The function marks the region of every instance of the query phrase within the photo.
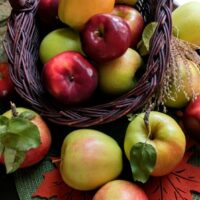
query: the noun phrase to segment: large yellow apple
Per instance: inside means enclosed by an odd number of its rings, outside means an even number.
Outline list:
[[[135,86],[136,80],[135,74],[142,65],[142,59],[138,52],[130,48],[128,48],[126,52],[121,56],[116,59],[106,63],[100,64],[98,68],[99,76],[99,88],[104,92],[108,94],[115,95],[119,95],[124,93],[130,90]]]
[[[171,97],[167,97],[167,95],[163,98],[165,99],[164,102],[167,107],[177,108],[181,108],[185,106],[194,96],[195,95],[196,96],[200,94],[200,86],[199,82],[200,78],[200,71],[196,64],[193,62],[188,60],[188,62],[179,62],[180,63],[179,68],[180,79],[182,80],[183,84],[184,85],[180,88],[177,87],[177,85],[175,85],[175,81],[172,82],[170,91],[171,93]]]
[[[197,45],[200,45],[200,36],[199,38],[200,30],[200,2],[194,1],[187,3],[175,9],[172,14],[172,23],[176,31],[176,35],[181,39],[188,41]]]
[[[121,173],[123,165],[122,156],[122,151],[117,142],[111,137],[99,131],[92,129],[77,129],[68,134],[64,140],[62,145],[61,152],[61,158],[60,169],[61,175],[65,183],[73,188],[80,190],[91,190],[96,188],[114,179]]]
[[[58,9],[58,15],[60,20],[64,23],[75,29],[80,30],[89,19],[91,17],[96,14],[103,13],[108,13],[112,11],[115,3],[115,0],[67,0],[59,0]]]
[[[162,176],[167,174],[171,172],[177,165],[182,159],[185,152],[186,140],[185,136],[181,128],[178,124],[173,118],[166,114],[160,112],[152,111],[150,114],[149,118],[150,136],[148,130],[145,125],[144,120],[144,113],[137,115],[129,124],[127,128],[125,137],[124,144],[125,153],[129,161],[131,157],[130,153],[133,146],[134,145],[140,142],[142,143],[146,143],[151,145],[155,148],[156,152],[156,160],[155,165],[151,174],[153,176]],[[141,163],[142,166],[148,165],[148,158],[146,163]]]

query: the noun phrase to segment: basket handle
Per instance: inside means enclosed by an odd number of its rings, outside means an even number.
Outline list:
[[[9,0],[10,4],[11,5],[13,9],[19,9],[24,7],[26,3],[26,0]]]

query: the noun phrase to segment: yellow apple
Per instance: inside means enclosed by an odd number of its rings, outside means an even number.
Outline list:
[[[111,12],[114,6],[115,2],[115,0],[92,0],[94,1],[88,0],[59,0],[58,7],[58,15],[60,20],[64,23],[75,29],[80,30],[89,19],[91,17],[96,14],[103,13],[107,13]]]
[[[132,6],[136,4],[137,2],[137,0],[116,0],[117,5],[118,3],[121,4],[131,5]]]
[[[172,23],[176,31],[176,35],[181,39],[188,41],[197,45],[200,45],[200,39],[199,35],[200,31],[200,2],[195,1],[191,1],[193,2],[186,3],[176,8],[172,13]]]
[[[130,90],[134,87],[136,82],[135,75],[137,71],[142,65],[142,59],[140,55],[134,50],[130,48],[128,48],[126,52],[121,56],[109,62],[101,64],[98,66],[99,78],[99,88],[104,92],[108,94],[115,95],[119,95],[124,93]]]
[[[173,118],[166,114],[160,112],[152,111],[150,114],[149,118],[150,136],[148,130],[145,125],[144,120],[144,113],[138,114],[129,124],[126,131],[124,142],[124,147],[126,156],[130,161],[130,153],[133,146],[134,145],[140,142],[142,143],[146,143],[151,145],[155,148],[156,152],[156,160],[155,165],[151,174],[153,176],[162,176],[167,174],[171,172],[177,165],[182,159],[185,152],[186,143],[186,139],[184,134],[181,128],[178,124]],[[148,165],[148,158],[146,163],[141,163],[142,166]]]
[[[78,129],[69,133],[65,138],[62,145],[61,152],[61,158],[60,169],[61,175],[65,183],[73,188],[80,190],[91,190],[96,188],[114,179],[121,173],[123,165],[122,156],[122,151],[117,142],[111,137],[99,131],[92,129]]]
[[[182,80],[183,84],[181,88],[178,88],[174,81],[171,82],[171,87],[170,91],[171,93],[171,97],[165,96],[164,97],[164,104],[168,107],[177,108],[181,108],[185,106],[194,96],[194,95],[197,96],[200,94],[200,86],[199,82],[200,78],[200,71],[196,64],[193,62],[188,60],[188,62],[178,62],[180,63],[179,68],[180,79]]]

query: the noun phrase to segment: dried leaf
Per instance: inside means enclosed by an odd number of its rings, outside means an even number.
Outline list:
[[[88,192],[80,191],[73,189],[64,183],[62,179],[59,171],[58,168],[56,168],[44,174],[44,180],[39,186],[36,191],[32,194],[32,197],[34,197],[49,198],[56,197],[57,200],[92,200],[93,194],[93,192]]]
[[[179,200],[193,200],[192,193],[191,195],[191,191],[200,192],[200,168],[189,163],[188,162],[189,158],[191,157],[192,153],[191,151],[187,151],[182,161],[177,167],[177,168],[168,175],[161,177],[151,177],[148,182],[144,185],[144,189],[147,194],[149,194],[149,200],[170,200],[174,199]]]

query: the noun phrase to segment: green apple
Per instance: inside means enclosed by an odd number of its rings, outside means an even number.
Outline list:
[[[111,137],[99,131],[91,129],[78,129],[69,133],[64,140],[62,145],[61,152],[61,158],[60,169],[61,175],[65,183],[75,189],[82,190],[91,190],[96,188],[114,179],[121,173],[123,166],[122,155],[122,151],[117,142]]]
[[[43,64],[47,63],[47,61],[56,55],[65,51],[71,50],[72,51],[77,51],[81,53],[82,53],[80,38],[79,33],[67,27],[68,28],[61,28],[54,30],[46,35],[40,43],[39,54],[40,59]]]
[[[134,5],[137,3],[137,0],[115,0],[116,3],[129,5],[133,6]]]
[[[181,128],[178,124],[173,118],[166,114],[155,111],[151,111],[149,117],[149,127],[150,133],[145,125],[144,120],[144,113],[138,114],[129,124],[126,131],[124,142],[124,149],[126,155],[129,161],[131,156],[130,154],[132,147],[138,143],[143,143],[149,144],[153,146],[156,152],[156,161],[152,171],[150,175],[155,176],[163,176],[171,172],[177,165],[182,159],[185,152],[186,143],[186,139],[184,134]],[[146,163],[141,163],[140,167],[148,165],[148,159]]]
[[[186,3],[176,8],[172,13],[172,23],[176,31],[175,31],[177,36],[181,39],[188,41],[197,45],[200,45],[200,39],[199,35],[200,31],[200,2],[195,1],[191,1],[193,2]]]
[[[142,65],[142,59],[138,52],[130,48],[128,48],[126,52],[121,56],[109,62],[101,64],[98,66],[99,78],[99,88],[104,92],[108,94],[115,95],[119,95],[124,93],[132,89],[135,85],[136,81],[135,74],[137,71]]]
[[[101,187],[97,191],[94,196],[93,199],[94,200],[135,200],[148,200],[148,198],[142,187],[141,187],[135,183],[129,181],[117,179],[107,183]]]
[[[196,64],[193,62],[188,60],[188,63],[186,60],[185,62],[181,61],[179,63],[179,70],[180,80],[182,80],[182,87],[179,88],[175,82],[175,81],[173,78],[172,80],[170,88],[170,96],[166,94],[164,97],[164,104],[168,107],[177,108],[181,108],[185,106],[190,100],[194,98],[194,95],[197,96],[200,94],[200,86],[199,82],[200,78],[200,71]]]

